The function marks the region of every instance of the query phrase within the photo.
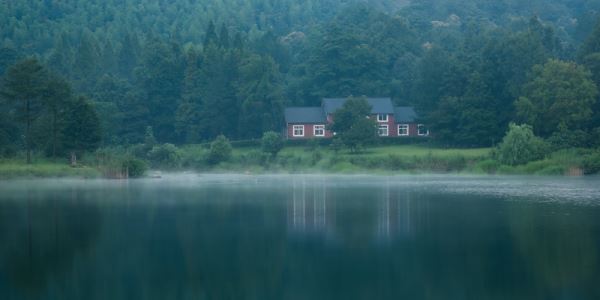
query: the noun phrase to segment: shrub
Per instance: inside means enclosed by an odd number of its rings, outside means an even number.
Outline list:
[[[475,166],[475,168],[489,174],[493,174],[497,172],[498,171],[500,167],[500,163],[497,161],[493,159],[488,159],[478,162]]]
[[[337,154],[343,147],[344,146],[342,141],[341,139],[336,137],[337,138],[333,138],[333,140],[330,145],[331,150],[332,150]]]
[[[222,162],[229,161],[232,156],[232,147],[228,139],[224,135],[220,135],[211,143],[208,158],[209,163],[214,165]]]
[[[515,165],[525,164],[525,163],[544,158],[548,145],[540,138],[535,136],[531,126],[525,124],[521,125],[518,125],[511,123],[508,131],[498,148],[497,154],[498,158],[501,163],[514,166]]]
[[[585,157],[583,161],[583,165],[584,173],[587,174],[596,174],[600,173],[600,152],[596,152],[586,157]]]
[[[265,166],[267,162],[268,156],[268,155],[261,151],[255,150],[250,150],[240,155],[238,159],[240,164],[247,166],[252,165],[256,165]]]
[[[280,135],[275,132],[271,131],[264,133],[261,140],[261,147],[262,151],[269,154],[273,157],[274,157],[280,152],[283,147],[283,140]]]
[[[154,146],[148,154],[148,158],[150,161],[153,167],[173,169],[174,168],[178,168],[181,164],[181,155],[179,149],[175,145],[171,144],[164,144],[162,145]]]
[[[558,150],[572,148],[576,148],[585,147],[589,146],[590,135],[584,131],[580,130],[571,130],[567,129],[565,125],[560,125],[558,131],[554,132],[547,141],[551,144],[553,150]]]
[[[148,168],[147,164],[142,160],[135,158],[131,157],[124,160],[121,165],[122,171],[124,173],[128,174],[129,179],[130,178],[138,178],[143,176],[147,170]]]
[[[206,167],[207,157],[208,151],[202,147],[198,146],[188,146],[180,150],[181,156],[181,166],[186,168],[199,169]]]

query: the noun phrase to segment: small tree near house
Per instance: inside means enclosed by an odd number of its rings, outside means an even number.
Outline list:
[[[334,113],[334,122],[331,127],[331,129],[338,134],[343,144],[349,148],[351,152],[357,152],[358,150],[375,141],[377,137],[377,121],[368,117],[372,109],[364,97],[350,97],[344,104],[343,106]]]
[[[283,146],[283,140],[281,136],[275,132],[272,131],[268,131],[263,134],[261,141],[261,145],[262,151],[271,155],[271,157],[276,157],[278,153],[282,150]]]

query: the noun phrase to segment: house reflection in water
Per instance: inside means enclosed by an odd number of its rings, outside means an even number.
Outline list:
[[[415,222],[412,220],[419,219],[412,215],[416,214],[414,205],[411,199],[411,195],[409,191],[400,189],[392,189],[388,180],[384,189],[377,201],[378,205],[377,220],[377,239],[380,241],[388,241],[395,238],[408,237],[412,235]]]
[[[412,197],[412,192],[389,182],[380,185],[376,185],[363,197],[358,200],[350,200],[348,195],[355,195],[353,190],[347,190],[346,194],[335,189],[324,179],[316,179],[310,177],[294,179],[289,195],[287,209],[288,230],[292,236],[320,236],[327,239],[344,240],[344,235],[354,232],[367,233],[364,237],[373,242],[383,242],[412,237],[421,222],[426,221],[427,211],[427,200],[419,201]],[[344,209],[337,209],[336,205],[337,201],[357,201],[350,204],[345,202]]]
[[[288,227],[292,232],[301,233],[313,233],[326,236],[334,233],[335,207],[334,199],[327,199],[327,190],[325,182],[320,183],[310,182],[310,186],[308,189],[306,179],[300,179],[294,180],[287,211],[288,215]]]

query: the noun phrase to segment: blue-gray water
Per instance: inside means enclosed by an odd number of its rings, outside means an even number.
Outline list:
[[[173,175],[162,178],[125,181],[95,180],[25,180],[0,182],[0,299],[600,299],[600,178],[582,178],[414,176],[386,177],[364,176],[295,176]]]

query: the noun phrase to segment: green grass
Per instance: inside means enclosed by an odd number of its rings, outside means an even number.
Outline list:
[[[100,172],[94,168],[83,166],[74,168],[63,162],[37,161],[27,165],[24,161],[16,160],[0,160],[0,178],[4,179],[15,178],[30,178],[69,177],[92,178],[100,177]]]
[[[404,157],[424,157],[430,155],[438,157],[448,157],[460,155],[468,159],[471,158],[480,158],[488,155],[491,149],[492,148],[459,149],[451,148],[452,149],[436,148],[418,145],[400,145],[396,146],[388,146],[370,147],[363,151],[356,154],[350,154],[347,150],[340,151],[340,155],[367,156],[373,157],[382,156],[396,155]],[[292,147],[287,147],[282,150],[281,154],[292,154],[301,156],[310,155],[309,147],[303,146],[294,146]],[[251,149],[257,149],[255,148],[239,148],[234,150],[234,154],[238,153],[242,153]],[[327,147],[321,147],[318,149],[325,154],[329,154],[333,152]]]

